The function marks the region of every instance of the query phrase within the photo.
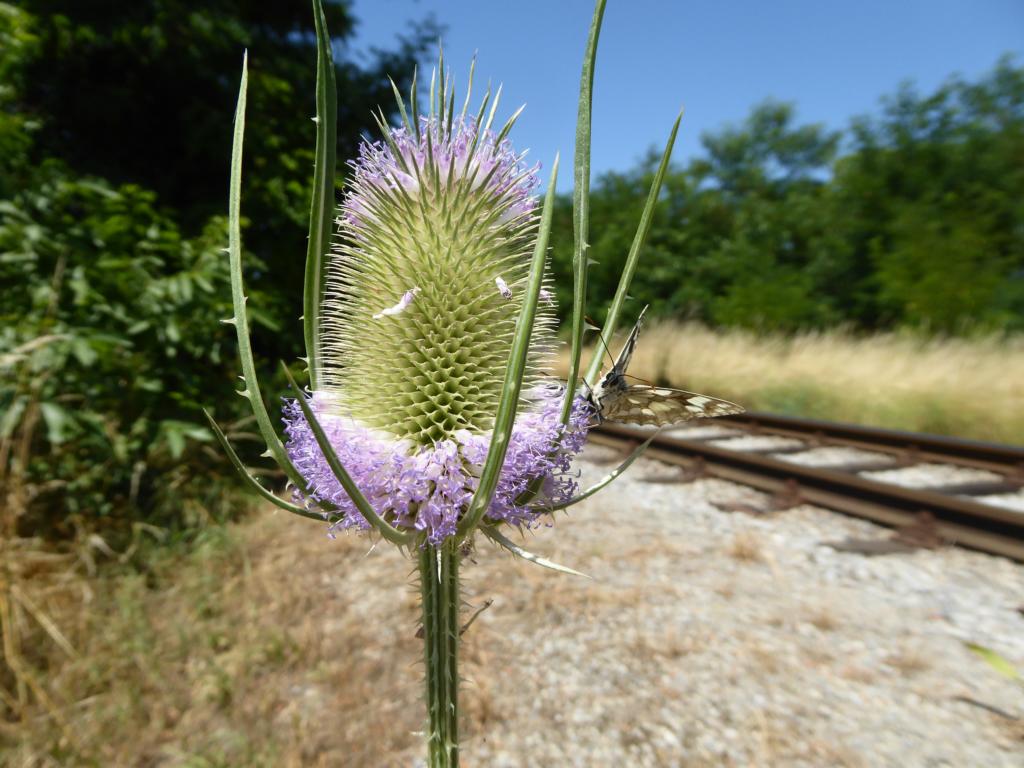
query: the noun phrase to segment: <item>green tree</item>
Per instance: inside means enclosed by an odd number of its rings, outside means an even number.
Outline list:
[[[23,181],[23,175],[28,164],[28,152],[31,146],[31,136],[36,124],[32,117],[18,110],[18,101],[23,90],[26,74],[26,62],[38,54],[38,40],[31,28],[31,19],[27,14],[5,3],[0,3],[0,200],[8,198]]]
[[[769,100],[755,107],[742,125],[726,127],[717,133],[702,135],[702,144],[708,156],[694,162],[691,170],[704,181],[737,199],[751,195],[780,194],[795,186],[820,183],[835,156],[839,141],[839,134],[827,130],[819,124],[794,127],[795,109],[794,105]]]
[[[857,119],[852,128],[852,151],[837,166],[831,189],[833,226],[843,248],[829,283],[855,320],[866,328],[900,324],[952,332],[970,327],[1022,327],[1024,249],[1024,70],[1003,59],[991,74],[972,84],[954,77],[928,97],[921,97],[909,84],[885,101],[881,117]]]
[[[230,313],[224,217],[231,126],[237,81],[243,47],[254,47],[245,206],[252,320],[267,368],[302,349],[295,297],[300,296],[312,162],[315,58],[310,7],[304,2],[262,4],[232,0],[197,5],[169,0],[142,3],[29,0],[17,8],[0,2],[0,503],[0,534],[67,535],[80,522],[125,533],[136,519],[174,526],[223,507],[225,482],[234,484],[234,473],[214,450],[200,408],[217,403],[220,420],[234,425],[245,448],[244,403],[232,394],[238,376],[233,334],[216,330]],[[372,124],[371,105],[393,103],[385,70],[405,83],[429,33],[423,28],[392,53],[380,53],[369,68],[339,63],[340,115],[339,158],[351,155],[358,136]],[[346,5],[329,5],[329,19],[344,41],[354,26]]]
[[[796,125],[793,105],[769,101],[754,108],[744,123],[701,138],[708,156],[693,162],[689,171],[696,177],[699,193],[711,197],[728,215],[719,217],[718,236],[708,243],[707,256],[719,273],[719,288],[712,297],[709,314],[713,322],[724,325],[739,325],[770,330],[788,330],[827,323],[834,317],[828,297],[816,292],[813,266],[827,226],[820,213],[822,195],[826,187],[827,173],[838,148],[839,134],[818,125]]]
[[[40,121],[31,159],[59,158],[76,172],[121,184],[137,184],[156,193],[161,205],[174,209],[184,233],[199,233],[210,216],[224,212],[231,123],[243,50],[250,51],[249,114],[247,123],[244,214],[250,219],[245,244],[266,267],[250,276],[250,282],[268,281],[279,331],[255,340],[270,358],[290,355],[300,337],[292,297],[300,295],[307,230],[314,135],[315,38],[309,0],[214,0],[198,3],[182,0],[24,0],[20,6],[30,15],[37,42],[28,61],[16,108]],[[353,157],[362,134],[377,135],[370,113],[381,104],[389,115],[394,108],[389,74],[402,89],[408,86],[416,62],[438,36],[438,26],[429,21],[413,28],[394,51],[377,51],[365,67],[340,57],[336,69],[338,88],[338,159]],[[348,2],[325,2],[326,19],[338,52],[343,53],[356,28]]]
[[[936,210],[937,206],[908,204],[900,207],[889,228],[892,244],[887,252],[877,251],[875,255],[880,303],[909,324],[946,332],[963,330],[967,323],[981,324],[993,308],[993,301],[1011,267],[1010,261],[996,251],[996,245],[988,235],[991,225],[984,216],[972,215],[961,210]]]
[[[867,330],[905,326],[936,332],[962,332],[974,328],[1024,328],[1024,70],[1004,58],[990,74],[971,84],[955,78],[924,98],[907,85],[885,101],[880,116],[855,119],[847,135],[845,155],[839,156],[840,134],[816,125],[798,125],[792,105],[769,102],[755,107],[744,122],[702,137],[704,152],[685,167],[675,167],[668,173],[633,292],[652,304],[652,313],[766,330],[790,330],[843,323]],[[605,174],[594,183],[590,295],[599,303],[608,301],[632,240],[632,221],[644,203],[656,157],[651,155],[631,171]],[[566,198],[559,206],[553,262],[558,283],[571,283],[571,204]]]
[[[830,322],[837,315],[828,297],[815,291],[815,263],[828,235],[828,223],[821,213],[828,169],[838,145],[838,135],[818,125],[795,125],[795,112],[791,105],[768,102],[756,107],[741,125],[701,137],[706,153],[683,169],[675,168],[667,175],[643,257],[644,268],[637,273],[631,292],[652,305],[652,314],[670,314],[725,325],[739,325],[768,329],[791,329]],[[591,274],[590,294],[598,304],[609,302],[634,234],[635,223],[642,208],[658,159],[653,152],[633,172],[605,174],[596,182],[591,207],[593,220],[591,257],[597,262]],[[554,262],[559,282],[571,280],[571,221],[568,201],[563,201],[559,213]]]
[[[51,162],[38,171],[36,185],[0,204],[0,445],[0,486],[4,488],[3,515],[23,533],[68,534],[76,517],[94,527],[103,519],[114,525],[139,516],[160,523],[174,522],[191,501],[201,498],[217,509],[213,479],[220,465],[202,452],[210,437],[198,421],[199,409],[214,399],[231,398],[233,350],[211,328],[230,313],[227,265],[222,252],[226,222],[214,219],[197,238],[184,238],[171,218],[155,207],[155,195],[136,186],[113,187],[102,180],[71,177],[59,163]]]

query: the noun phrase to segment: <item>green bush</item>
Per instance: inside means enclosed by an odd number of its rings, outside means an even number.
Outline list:
[[[227,263],[222,252],[225,222],[214,219],[198,238],[184,239],[171,219],[155,207],[155,195],[131,185],[113,187],[99,180],[74,179],[56,162],[41,169],[35,185],[0,204],[0,398],[2,451],[7,461],[7,513],[17,515],[22,532],[65,529],[68,517],[143,517],[166,523],[180,515],[186,498],[204,497],[210,482],[209,466],[220,464],[216,451],[203,451],[211,437],[201,425],[199,407],[231,396],[234,350],[224,347],[229,336],[216,333],[219,319],[230,315]]]
[[[314,136],[315,44],[309,3],[298,0],[266,4],[227,0],[199,5],[178,0],[155,3],[29,0],[16,6],[0,1],[0,533],[60,537],[83,531],[128,532],[137,521],[187,530],[203,515],[218,515],[234,502],[235,474],[211,441],[201,407],[213,407],[248,461],[257,462],[237,388],[235,335],[219,321],[231,315],[225,220],[231,123],[243,50],[251,47],[250,132],[246,162],[246,264],[256,356],[267,371],[302,348],[298,318]],[[435,24],[421,24],[392,51],[377,51],[364,66],[341,60],[337,69],[340,108],[339,157],[348,157],[363,133],[373,133],[371,107],[392,102],[388,71],[405,87],[418,58],[438,32]],[[326,13],[339,41],[350,37],[355,25],[348,3],[327,2]],[[263,376],[270,407],[284,386],[273,374]]]

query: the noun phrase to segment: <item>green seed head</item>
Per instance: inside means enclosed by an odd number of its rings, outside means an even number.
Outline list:
[[[526,168],[507,142],[473,120],[449,117],[422,118],[417,126],[389,130],[384,142],[363,145],[339,217],[339,240],[327,265],[320,338],[321,386],[339,411],[364,424],[425,446],[451,437],[457,430],[485,431],[493,426],[516,324],[521,309],[536,230],[532,192],[536,185],[535,168]],[[523,391],[536,381],[553,347],[554,314],[547,289],[538,314]]]

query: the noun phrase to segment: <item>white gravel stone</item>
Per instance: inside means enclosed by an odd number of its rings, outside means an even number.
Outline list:
[[[982,503],[1005,508],[1024,513],[1024,490],[1013,493],[984,495],[971,497],[974,500]]]
[[[703,440],[708,439],[733,437],[747,434],[742,430],[719,425],[710,424],[708,425],[700,424],[693,426],[673,428],[667,432],[670,436],[682,439]]]
[[[747,435],[729,439],[711,441],[708,443],[714,447],[737,451],[763,451],[772,450],[779,451],[794,448],[800,448],[806,445],[803,441],[793,438],[765,435]]]
[[[918,464],[913,466],[897,469],[863,472],[861,476],[868,479],[909,488],[922,488],[981,482],[996,482],[1002,479],[999,474],[985,470],[941,464]]]
[[[670,470],[643,458],[621,479],[524,543],[532,551],[595,576],[593,581],[544,571],[484,546],[462,572],[469,601],[496,600],[466,634],[465,658],[486,660],[465,673],[482,682],[467,687],[466,700],[490,713],[485,731],[466,738],[465,763],[476,766],[651,766],[1024,766],[1024,733],[1015,724],[957,697],[964,697],[1024,716],[1021,686],[997,674],[963,644],[968,641],[994,649],[1019,668],[1024,667],[1024,567],[1008,560],[954,548],[872,558],[831,550],[823,541],[887,536],[888,532],[870,523],[805,505],[766,518],[725,512],[715,504],[757,502],[761,494],[715,479],[682,484],[643,482]],[[590,447],[579,465],[583,487],[607,473],[607,465],[589,461],[606,449]]]
[[[869,462],[886,462],[893,463],[894,459],[886,454],[849,447],[841,446],[823,446],[796,453],[774,454],[773,458],[805,466],[827,468]]]

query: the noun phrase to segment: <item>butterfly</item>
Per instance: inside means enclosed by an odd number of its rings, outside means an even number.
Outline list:
[[[743,407],[721,399],[682,390],[638,384],[630,384],[626,379],[626,369],[634,352],[646,308],[645,306],[612,367],[586,395],[587,400],[596,415],[598,422],[608,421],[664,427],[695,419],[739,414],[744,411]]]

